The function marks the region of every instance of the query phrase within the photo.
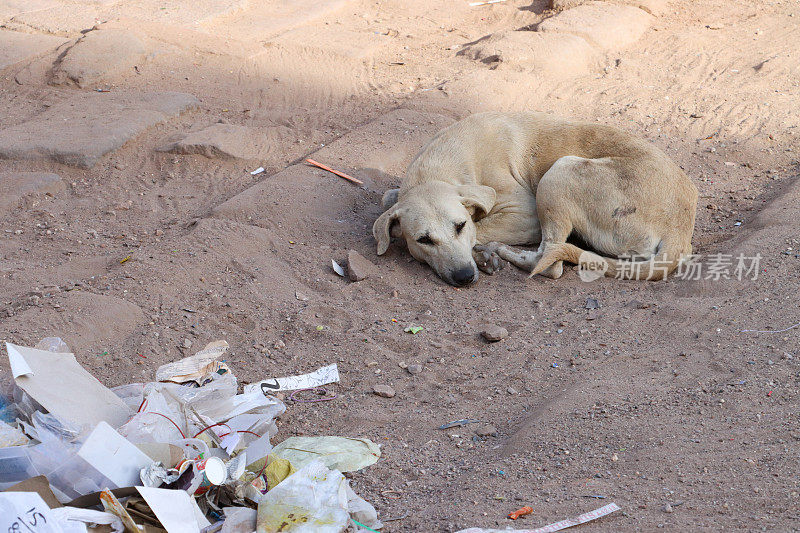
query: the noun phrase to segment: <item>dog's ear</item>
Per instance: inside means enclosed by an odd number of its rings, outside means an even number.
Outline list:
[[[389,189],[383,195],[381,203],[383,208],[387,209],[391,207],[397,203],[399,195],[400,189]]]
[[[377,255],[383,255],[387,250],[390,243],[391,237],[399,237],[401,234],[401,229],[399,224],[399,220],[401,215],[401,210],[397,204],[395,204],[378,217],[373,226],[373,235],[377,242]]]
[[[496,191],[491,187],[480,185],[463,185],[456,188],[461,198],[462,203],[473,215],[478,214],[483,217],[490,212],[496,201]],[[475,213],[480,210],[483,213]]]

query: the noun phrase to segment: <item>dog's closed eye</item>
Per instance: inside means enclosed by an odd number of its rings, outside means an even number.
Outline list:
[[[418,243],[425,245],[434,245],[433,241],[428,234],[426,234],[416,239]]]
[[[457,235],[459,235],[462,231],[464,228],[466,224],[466,221],[462,221],[464,222],[456,223],[455,226],[455,230]]]

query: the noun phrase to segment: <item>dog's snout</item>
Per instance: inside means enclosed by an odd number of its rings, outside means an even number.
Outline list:
[[[474,268],[468,267],[464,267],[453,272],[451,276],[454,284],[460,286],[468,285],[476,280],[477,276],[477,272]]]

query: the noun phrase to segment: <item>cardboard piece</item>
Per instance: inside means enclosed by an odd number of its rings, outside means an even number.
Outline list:
[[[161,524],[169,533],[199,533],[205,527],[211,524],[202,514],[193,499],[184,491],[138,486],[137,489]],[[197,522],[202,516],[202,523]]]
[[[105,422],[100,422],[95,428],[78,451],[78,455],[118,487],[126,487],[141,483],[140,476],[140,471],[153,463],[149,457],[117,432]]]
[[[109,389],[104,386],[79,364],[72,353],[59,353],[18,346],[6,342],[10,363],[15,366],[15,381],[17,385],[52,414],[68,422],[81,426],[93,427],[103,421],[114,427],[122,426],[133,414],[130,408]]]
[[[135,523],[133,519],[116,497],[112,493],[110,490],[107,489],[100,492],[100,500],[105,511],[114,515],[120,518],[125,528],[125,533],[141,533],[139,526]]]
[[[41,497],[48,507],[52,509],[60,507],[62,506],[52,491],[46,476],[37,476],[21,482],[5,490],[5,492],[35,492]]]
[[[138,443],[134,445],[149,457],[152,463],[161,462],[166,468],[172,468],[185,458],[184,449],[173,444],[163,443]]]

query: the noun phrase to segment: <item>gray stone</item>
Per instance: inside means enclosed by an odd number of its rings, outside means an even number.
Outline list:
[[[363,280],[370,276],[375,269],[375,265],[361,255],[361,254],[354,250],[349,250],[347,258],[347,270],[349,279],[354,282]]]
[[[132,72],[134,66],[143,61],[147,50],[145,45],[139,37],[132,33],[120,30],[109,29],[90,31],[69,48],[54,70],[52,82],[56,84],[74,83],[81,87],[91,86],[102,82],[111,80],[114,76],[127,72]]]
[[[44,54],[55,49],[67,41],[65,38],[48,35],[38,35],[4,30],[0,30],[0,70],[20,62],[33,59],[40,55]]]
[[[386,398],[393,398],[396,394],[395,390],[391,386],[383,384],[373,386],[373,393],[378,396]]]
[[[183,111],[198,104],[198,99],[188,94],[171,92],[137,94],[115,93],[90,93],[56,105],[26,122],[0,130],[0,158],[13,159],[49,159],[63,164],[90,169],[104,155],[116,149],[149,127],[177,115]]]
[[[484,339],[490,342],[496,342],[504,339],[509,336],[509,332],[504,328],[496,325],[490,324],[491,325],[486,325],[480,333]]]
[[[421,373],[423,369],[422,365],[418,364],[409,364],[407,368],[408,372],[413,375],[417,375]]]
[[[480,437],[495,436],[497,435],[497,429],[493,425],[489,424],[485,424],[478,427],[475,431],[476,435]]]
[[[255,130],[245,126],[230,124],[217,123],[197,131],[188,133],[177,140],[157,149],[161,151],[189,155],[196,154],[211,158],[234,159],[256,159],[265,148],[262,134]]]
[[[608,50],[620,49],[638,40],[651,24],[653,17],[642,10],[628,5],[617,5],[606,2],[591,2],[563,11],[539,24],[536,31],[547,33],[551,32],[572,34],[582,38],[601,49]]]
[[[59,176],[51,173],[35,172],[9,172],[0,174],[0,214],[9,211],[18,205],[22,199],[30,195],[46,193],[53,194],[65,191],[65,185]]]
[[[591,297],[587,297],[585,305],[586,310],[587,309],[599,309],[601,306],[599,302],[596,298]]]

